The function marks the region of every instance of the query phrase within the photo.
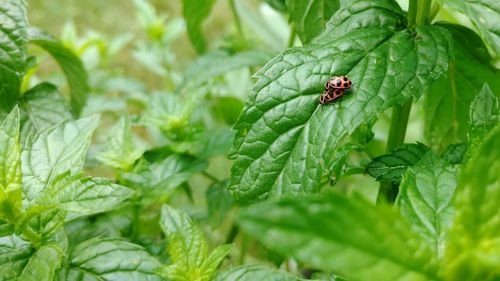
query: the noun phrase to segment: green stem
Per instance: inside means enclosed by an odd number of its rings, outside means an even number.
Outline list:
[[[236,237],[239,232],[239,228],[236,223],[233,223],[233,224],[230,229],[227,235],[225,242],[225,244],[228,244],[233,243]]]
[[[238,32],[241,38],[244,39],[245,37],[244,35],[240,17],[237,11],[235,0],[229,0],[229,2],[230,8],[236,24]]]
[[[216,183],[221,181],[221,180],[211,174],[206,171],[202,171],[201,174],[206,177],[212,181]]]
[[[408,18],[408,27],[413,27],[416,23],[417,8],[418,4],[418,0],[409,0],[409,6],[407,20]]]
[[[27,239],[37,248],[40,246],[41,242],[41,238],[28,224],[23,230],[22,235]]]
[[[294,46],[296,35],[296,30],[294,25],[292,25],[292,27],[289,38],[288,43],[288,48],[290,48]]]
[[[430,16],[431,16],[430,12],[432,1],[433,0],[419,0],[417,9],[416,14],[416,25],[424,25],[429,23],[430,21]]]

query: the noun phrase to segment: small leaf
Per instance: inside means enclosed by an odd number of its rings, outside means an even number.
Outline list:
[[[90,87],[88,83],[88,75],[79,57],[70,49],[66,47],[59,41],[50,35],[36,28],[29,28],[28,33],[29,41],[34,44],[39,46],[48,52],[56,60],[66,76],[70,90],[71,104],[71,108],[74,116],[78,117],[86,103],[89,90],[90,92]]]
[[[304,280],[297,277],[289,273],[280,271],[262,266],[256,265],[245,265],[241,266],[238,266],[218,274],[213,281],[253,281],[257,280],[262,281],[297,281]]]
[[[457,144],[453,144],[448,146],[442,154],[441,157],[449,163],[453,165],[462,163],[466,152],[467,150],[467,144],[465,143],[461,143]]]
[[[493,128],[499,123],[499,114],[498,99],[491,91],[488,85],[484,83],[483,87],[471,104],[470,111],[470,121],[468,133],[468,150],[467,155],[471,156],[474,154],[477,148],[482,142]]]
[[[132,129],[129,116],[120,119],[116,125],[110,130],[110,136],[106,144],[106,151],[97,156],[98,160],[122,172],[130,170],[137,159],[141,157],[144,151],[144,148],[138,146],[134,143]]]
[[[21,84],[25,72],[27,56],[27,27],[26,4],[24,0],[4,0],[0,8],[0,44],[2,47],[0,50],[0,77],[2,77],[2,82],[0,85],[0,108],[7,112],[11,110],[18,98]]]
[[[357,29],[338,21],[330,27],[339,26],[341,31],[331,36],[326,32],[309,45],[290,49],[277,56],[255,75],[258,80],[254,86],[241,115],[235,126],[236,134],[231,156],[234,160],[229,188],[236,199],[241,202],[248,202],[271,197],[293,196],[299,194],[319,191],[321,178],[325,168],[331,166],[333,152],[341,139],[366,121],[370,120],[389,107],[403,103],[413,97],[419,97],[427,86],[441,75],[447,67],[449,47],[449,35],[445,29],[434,26],[419,26],[414,33],[403,30],[397,31],[399,26],[386,27],[387,22],[397,24],[402,18],[392,12],[391,16],[383,14],[384,21],[373,19]],[[318,101],[326,80],[333,75],[346,75],[353,81],[353,86],[345,97],[339,102],[323,106]],[[349,22],[364,22],[355,14],[343,17]],[[350,13],[350,5],[336,13],[333,17]],[[365,10],[372,11],[368,5]],[[357,5],[355,0],[352,5]]]
[[[66,101],[54,85],[47,83],[41,83],[31,89],[25,93],[19,103],[21,111],[21,135],[25,138],[31,133],[35,134],[40,131],[56,125],[64,121],[73,119]]]
[[[500,279],[500,211],[500,175],[498,171],[500,171],[500,151],[498,147],[500,140],[500,127],[497,126],[479,148],[473,158],[469,160],[461,175],[455,199],[455,218],[448,240],[445,258],[445,274],[448,280],[462,280],[466,281],[479,280],[491,281]]]
[[[0,218],[3,218],[10,222],[16,222],[18,216],[21,208],[22,196],[21,175],[21,151],[19,139],[19,122],[20,117],[19,110],[17,107],[0,123]]]
[[[454,210],[451,204],[456,188],[456,175],[454,170],[443,160],[438,157],[432,152],[428,152],[413,167],[409,167],[404,176],[400,186],[400,191],[396,200],[396,204],[399,208],[401,213],[411,224],[413,228],[427,241],[429,246],[436,254],[439,258],[443,256],[447,235],[452,223]]]
[[[208,218],[212,225],[217,226],[221,224],[229,211],[233,205],[233,199],[230,193],[226,189],[228,181],[224,181],[222,182],[216,182],[209,186],[205,194],[206,199],[207,203],[208,214]]]
[[[431,84],[424,100],[425,113],[424,118],[424,133],[429,142],[431,147],[441,150],[450,144],[467,141],[467,125],[469,121],[469,111],[471,103],[486,81],[494,92],[500,93],[500,71],[490,64],[491,58],[486,47],[477,34],[465,27],[459,25],[439,23],[439,25],[449,31],[453,39],[453,55],[448,67],[447,73]]]
[[[195,60],[185,72],[182,84],[178,87],[181,89],[189,86],[191,89],[201,85],[213,78],[233,70],[239,69],[245,67],[259,66],[263,65],[272,58],[272,53],[265,50],[251,50],[239,52],[233,54],[222,50],[218,50],[202,55]]]
[[[347,198],[340,194],[332,193],[314,197],[304,196],[253,205],[242,212],[237,219],[242,229],[271,249],[275,250],[285,256],[290,256],[315,268],[327,271],[341,272],[350,280],[439,280],[437,262],[427,245],[410,229],[410,225],[392,208],[385,206],[374,206],[359,197]]]
[[[340,5],[339,0],[309,0],[305,1],[301,0],[286,0],[286,4],[290,15],[290,19],[293,23],[298,35],[304,45],[310,41],[324,30],[326,22],[330,19],[334,12],[338,10]]]
[[[183,0],[183,15],[186,21],[187,27],[188,35],[192,43],[196,49],[198,53],[204,53],[206,50],[206,43],[204,37],[204,33],[202,30],[202,25],[204,21],[209,15],[215,0]]]
[[[203,265],[203,271],[206,276],[206,280],[211,280],[211,277],[216,273],[217,269],[220,265],[222,262],[230,252],[232,248],[232,244],[227,244],[223,245],[220,245],[213,250],[210,254],[205,261]],[[207,277],[210,276],[210,278]]]
[[[23,192],[26,200],[31,201],[40,196],[46,188],[50,186],[53,180],[58,176],[70,170],[74,174],[78,173],[82,170],[85,158],[92,135],[99,122],[98,116],[91,116],[75,121],[68,122],[42,131],[35,135],[27,141],[27,149],[23,150],[22,155],[23,187]]]
[[[114,238],[93,238],[82,243],[77,246],[71,251],[69,269],[64,280],[70,281],[85,280],[95,280],[112,281],[116,280],[125,281],[158,281],[163,280],[155,273],[161,265],[161,264],[141,247],[137,245]]]
[[[16,236],[8,236],[4,237],[0,237],[0,281],[8,281],[17,280],[26,266],[30,258],[35,251],[29,244],[29,243],[21,239]]]
[[[382,155],[375,158],[372,161],[366,168],[367,173],[374,177],[378,181],[389,181],[400,182],[403,175],[408,167],[415,165],[425,154],[430,149],[420,142],[415,144],[405,144],[391,153]]]
[[[63,250],[56,244],[48,244],[40,247],[29,260],[18,280],[21,281],[49,281],[53,280],[56,271],[61,265],[62,260],[63,256]]]

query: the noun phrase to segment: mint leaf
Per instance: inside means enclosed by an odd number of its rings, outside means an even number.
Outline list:
[[[267,202],[254,205],[241,212],[237,220],[242,229],[271,249],[275,250],[284,255],[293,257],[316,268],[327,271],[340,272],[349,280],[439,280],[437,263],[430,250],[417,234],[411,231],[410,226],[394,209],[387,206],[374,206],[359,197],[347,198],[344,195],[333,193],[314,197],[306,196],[281,200],[277,202]]]
[[[56,244],[48,244],[40,247],[31,257],[28,263],[23,270],[21,274],[17,280],[22,281],[38,281],[45,280],[49,281],[53,280],[55,275],[55,271],[61,266],[63,255],[63,250]]]
[[[429,246],[436,254],[439,258],[443,256],[447,235],[452,223],[453,215],[452,199],[455,193],[456,185],[456,175],[451,166],[437,156],[432,152],[428,152],[423,157],[415,166],[409,167],[404,176],[400,186],[400,190],[396,200],[396,204],[399,208],[402,215],[409,221],[414,229],[427,241]]]
[[[0,123],[0,218],[5,219],[10,222],[16,222],[18,216],[21,208],[22,199],[21,172],[21,163],[20,159],[21,155],[21,151],[19,139],[19,122],[20,117],[19,110],[17,107]]]
[[[7,0],[2,2],[0,9],[0,44],[2,47],[0,50],[0,77],[2,77],[2,82],[0,86],[0,108],[8,112],[11,110],[19,96],[19,91],[24,74],[26,65],[27,53],[27,26],[26,5],[24,1],[20,0]]]
[[[46,206],[56,205],[61,209],[69,212],[69,217],[72,219],[76,217],[94,214],[111,210],[133,194],[133,191],[125,187],[113,183],[111,180],[102,178],[94,178],[86,177],[80,174],[73,175],[65,173],[54,179],[50,186],[44,191],[43,196],[36,200],[38,205],[48,205]]]
[[[101,162],[114,168],[121,172],[130,170],[137,159],[141,157],[144,151],[142,147],[137,146],[134,142],[130,118],[127,116],[120,119],[116,125],[110,130],[110,136],[106,144],[106,151],[102,153],[97,157]]]
[[[221,224],[229,211],[233,205],[233,199],[230,193],[226,189],[228,181],[222,181],[214,183],[207,188],[205,195],[207,204],[208,214],[208,218],[212,225],[217,226]]]
[[[408,167],[415,165],[426,153],[430,149],[420,142],[415,144],[405,144],[391,153],[382,155],[372,159],[366,168],[366,172],[376,179],[378,181],[389,181],[400,182],[402,176]]]
[[[467,150],[467,144],[465,143],[461,143],[457,144],[453,144],[448,146],[442,154],[441,157],[449,163],[453,165],[462,163],[466,152]]]
[[[256,265],[244,265],[242,266],[238,266],[218,274],[213,280],[216,281],[252,281],[256,280],[263,281],[294,281],[305,280],[294,276],[289,273],[280,271],[262,266]]]
[[[468,148],[467,155],[472,156],[479,146],[494,127],[498,124],[500,116],[499,115],[498,99],[491,91],[488,85],[484,84],[481,90],[475,99],[472,101],[470,109],[470,120],[468,132]]]
[[[230,245],[218,246],[209,256],[207,242],[199,229],[188,215],[182,212],[178,211],[167,205],[163,205],[160,224],[167,237],[169,244],[168,250],[173,264],[163,268],[163,273],[167,278],[180,281],[184,280],[187,281],[191,280],[210,281],[218,266],[224,257],[228,254],[231,247]]]
[[[299,37],[304,44],[308,43],[312,39],[318,35],[324,30],[326,22],[330,19],[334,12],[339,8],[340,4],[338,0],[331,0],[327,1],[321,0],[309,0],[305,1],[301,0],[285,0],[289,11],[290,19],[293,23]]]
[[[272,54],[265,50],[250,50],[234,53],[234,54],[227,51],[219,50],[202,55],[188,67],[184,75],[183,81],[179,88],[182,89],[188,86],[192,89],[208,81],[213,78],[233,70],[245,67],[259,66],[264,64],[272,58]]]
[[[70,264],[64,280],[72,281],[81,280],[95,280],[112,281],[116,280],[125,281],[158,281],[163,280],[155,273],[160,266],[160,263],[140,246],[114,238],[95,238],[86,241],[76,246],[71,252],[69,258]]]
[[[202,29],[202,25],[204,21],[209,15],[215,0],[206,0],[202,1],[194,0],[183,0],[183,15],[186,21],[188,34],[189,38],[196,49],[198,53],[204,53],[206,50],[206,43],[204,38]]]
[[[431,85],[424,101],[425,112],[424,133],[431,146],[438,149],[444,149],[448,144],[466,141],[469,118],[469,109],[472,101],[483,86],[486,81],[491,87],[493,92],[500,92],[500,71],[491,65],[491,58],[485,45],[476,33],[466,27],[450,24],[441,23],[438,25],[445,28],[451,33],[453,40],[453,59],[449,64],[447,73]]]
[[[232,175],[229,188],[237,200],[244,202],[270,197],[290,196],[294,194],[316,192],[319,188],[319,183],[324,169],[331,166],[333,152],[341,139],[365,121],[369,120],[387,108],[404,102],[413,97],[418,97],[429,84],[443,73],[447,66],[449,48],[448,33],[445,29],[433,26],[417,27],[414,34],[407,31],[395,31],[396,27],[391,28],[374,26],[357,29],[350,25],[353,30],[345,34],[335,31],[335,36],[321,36],[308,46],[289,49],[275,58],[255,75],[258,79],[235,127],[237,131],[231,155],[235,161],[232,168]],[[318,101],[325,82],[330,76],[346,74],[354,83],[348,95],[339,102],[321,107]],[[347,8],[338,11],[334,16],[349,12]],[[395,22],[403,20],[394,15],[390,18]]]
[[[70,89],[71,107],[74,117],[78,117],[86,103],[88,94],[90,87],[88,83],[88,75],[79,57],[70,49],[66,47],[59,41],[50,35],[36,28],[29,28],[28,33],[29,41],[34,44],[39,46],[48,52],[57,62],[62,69],[66,77]]]
[[[500,276],[500,215],[499,211],[500,197],[500,161],[500,151],[498,147],[500,140],[500,127],[497,126],[478,149],[477,152],[464,169],[459,181],[459,185],[457,189],[457,195],[454,202],[455,206],[455,219],[449,235],[445,258],[445,274],[448,280],[498,280]]]
[[[25,138],[31,133],[35,133],[53,126],[67,120],[71,120],[72,118],[67,102],[55,86],[49,83],[41,83],[26,92],[19,101],[19,105],[21,110],[21,135]]]
[[[21,274],[23,270],[26,266],[30,258],[35,251],[28,243],[21,239],[16,236],[7,236],[5,237],[0,237],[0,281],[7,281],[16,280]]]
[[[92,135],[98,124],[99,120],[98,116],[91,116],[75,121],[67,122],[58,126],[44,130],[28,139],[27,144],[27,149],[23,150],[22,155],[23,187],[23,191],[26,200],[31,201],[41,196],[44,190],[51,185],[55,178],[63,173],[70,171],[75,174],[82,170],[87,150],[91,140]]]

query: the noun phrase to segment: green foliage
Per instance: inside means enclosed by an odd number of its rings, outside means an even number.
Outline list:
[[[219,274],[212,280],[217,281],[250,281],[254,280],[271,281],[296,281],[303,280],[294,276],[294,275],[264,267],[265,266],[249,265],[245,265],[243,266],[235,267]]]
[[[378,15],[384,19],[373,18],[359,28],[359,23],[363,18],[363,12],[355,9],[362,1],[356,1],[335,14],[323,35],[319,36],[313,43],[304,47],[289,49],[275,58],[256,74],[258,79],[235,127],[237,131],[231,157],[235,159],[229,187],[238,201],[247,202],[270,197],[278,197],[318,191],[320,179],[325,168],[330,166],[334,148],[343,137],[365,121],[374,117],[387,108],[421,95],[423,90],[443,73],[447,66],[450,39],[447,30],[436,26],[422,26],[411,32],[402,29],[397,23],[402,21],[402,12]],[[318,99],[325,81],[332,75],[348,75],[353,82],[352,92],[339,103],[329,106],[319,106]],[[378,1],[379,5],[385,5],[393,1]]]
[[[206,42],[204,38],[204,33],[202,30],[202,25],[204,21],[209,15],[213,5],[217,1],[213,0],[204,0],[200,1],[194,0],[183,0],[183,15],[186,20],[188,34],[191,41],[198,53],[204,53],[206,50]]]

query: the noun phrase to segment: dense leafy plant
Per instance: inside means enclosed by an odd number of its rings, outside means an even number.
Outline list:
[[[183,0],[183,19],[159,13],[147,0],[133,0],[137,30],[111,38],[93,30],[82,36],[72,22],[65,25],[60,40],[28,24],[24,0],[5,0],[0,6],[0,189],[0,280],[441,280],[498,280],[500,276],[500,153],[500,137],[498,99],[500,91],[498,23],[500,16],[500,5],[494,0],[402,0],[269,0],[256,3],[228,0],[233,22],[224,38],[214,40],[204,31],[216,1]],[[318,104],[326,81],[333,75],[346,75],[354,83],[341,100],[325,105]],[[173,49],[185,30],[198,56],[187,67]],[[129,47],[134,67],[141,68],[133,75],[112,63]],[[44,72],[48,53],[60,68]],[[404,142],[408,125],[416,133]],[[399,4],[408,4],[407,12]]]

